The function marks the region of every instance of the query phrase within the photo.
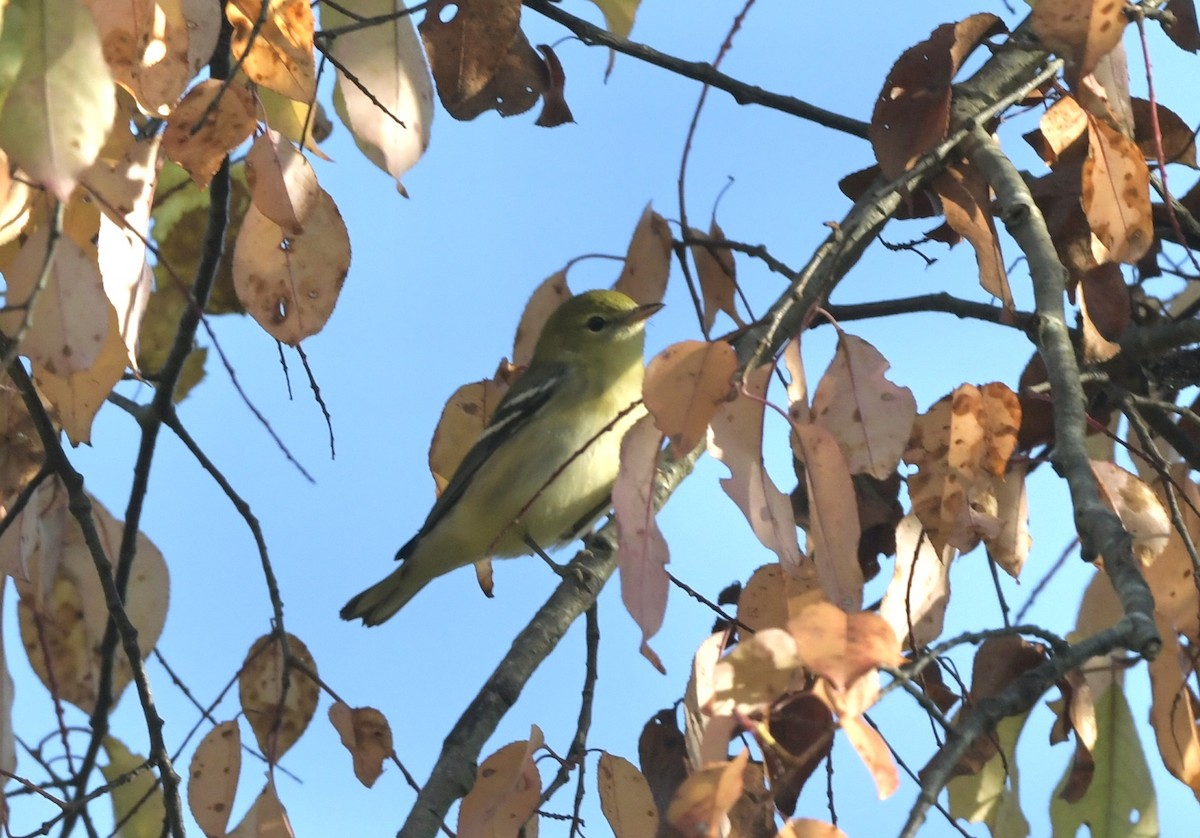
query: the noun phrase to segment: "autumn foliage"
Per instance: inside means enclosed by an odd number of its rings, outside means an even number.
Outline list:
[[[600,585],[615,571],[646,662],[690,676],[677,704],[648,719],[639,742],[606,742],[591,764],[585,722],[569,751],[554,752],[536,725],[524,741],[455,750],[456,728],[400,834],[432,836],[444,818],[464,837],[534,834],[558,785],[594,764],[589,790],[618,838],[689,835],[806,838],[843,836],[830,812],[798,811],[798,798],[839,742],[858,756],[880,800],[899,793],[913,800],[903,834],[916,834],[935,800],[945,819],[985,823],[995,836],[1029,834],[1015,789],[1016,745],[1033,706],[1052,699],[1054,741],[1074,751],[1048,817],[1062,834],[1154,834],[1148,760],[1200,796],[1197,665],[1200,420],[1196,412],[1200,204],[1194,129],[1164,103],[1129,95],[1134,32],[1161,25],[1179,50],[1200,50],[1193,0],[1123,4],[1101,0],[1040,0],[1013,31],[990,12],[943,24],[898,55],[864,124],[843,116],[833,127],[868,138],[876,163],[841,180],[853,207],[801,270],[727,235],[714,215],[704,229],[668,219],[652,204],[636,219],[615,287],[646,304],[687,283],[696,327],[647,362],[643,417],[624,437],[611,521],[590,541],[557,592],[572,619],[592,610]],[[209,836],[293,835],[273,774],[328,701],[328,717],[361,784],[373,787],[402,747],[385,709],[343,702],[284,613],[264,539],[233,487],[220,483],[256,535],[274,628],[251,645],[236,675],[237,717],[207,717],[188,761],[171,756],[145,669],[167,619],[171,563],[140,530],[140,502],[160,429],[188,438],[175,410],[222,352],[208,334],[213,317],[235,318],[291,348],[318,334],[334,315],[353,252],[343,216],[311,164],[336,119],[397,189],[428,146],[435,104],[457,121],[538,110],[539,127],[573,122],[565,87],[571,64],[525,35],[523,16],[538,12],[582,38],[758,102],[766,94],[712,68],[650,55],[630,42],[638,0],[593,0],[606,26],[586,23],[587,2],[435,0],[408,11],[400,0],[7,0],[0,23],[0,344],[8,377],[0,387],[0,569],[14,580],[21,645],[56,711],[64,749],[68,712],[89,742],[65,778],[18,759],[13,721],[11,678],[0,679],[0,771],[13,789],[40,790],[59,808],[43,829],[68,832],[106,805],[120,835],[182,834],[187,823]],[[668,623],[671,551],[654,515],[702,454],[722,464],[721,488],[761,546],[761,568],[710,603],[717,623],[689,661],[663,661],[653,644]],[[958,637],[945,635],[952,566],[975,551],[974,572],[1030,578],[1031,515],[1072,519],[1082,557],[1097,569],[1071,620],[1047,628],[1010,621]],[[854,319],[936,310],[1023,331],[1035,344],[1019,381],[944,381],[944,397],[922,406],[877,347],[854,333]],[[928,232],[901,250],[967,242],[989,305],[941,295],[839,307],[830,295],[889,219],[927,219]],[[495,376],[454,391],[429,444],[429,469],[440,491],[527,362],[544,321],[569,294],[569,264],[536,287]],[[130,514],[121,522],[87,493],[64,444],[90,444],[96,412],[126,409],[142,432]],[[906,693],[913,721],[936,727],[939,745],[906,777],[871,710]],[[132,754],[107,720],[131,686],[145,718],[150,755]],[[737,274],[760,262],[789,283],[766,311],[752,311]],[[265,761],[269,776],[239,824],[229,825],[245,753]],[[1070,489],[1071,509],[1030,509],[1026,478],[1052,470]],[[834,356],[822,370],[806,357],[805,334],[818,327],[837,332]],[[1131,709],[1122,686],[1130,670],[1148,670],[1152,706]],[[552,648],[571,621],[536,615],[529,629]],[[767,465],[770,427],[785,427],[790,463]],[[1022,173],[1002,148],[1028,145],[1045,166]],[[1131,731],[1148,720],[1159,756],[1143,753]],[[975,646],[971,673],[947,665],[948,653]],[[147,384],[141,404],[113,389],[128,378]],[[499,662],[518,692],[533,670]],[[545,755],[558,756],[564,780],[548,783]],[[13,835],[37,830],[4,807]],[[479,584],[491,594],[491,567],[479,563]],[[449,779],[475,775],[466,796]],[[566,819],[577,829],[583,790]],[[798,103],[791,114],[822,122]],[[626,666],[647,666],[631,648]]]

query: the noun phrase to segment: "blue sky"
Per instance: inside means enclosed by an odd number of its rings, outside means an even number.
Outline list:
[[[485,600],[468,569],[437,580],[390,622],[370,631],[337,619],[346,598],[390,571],[392,554],[422,522],[434,495],[424,457],[444,400],[462,383],[488,376],[508,352],[523,303],[541,280],[582,253],[622,254],[645,203],[676,220],[679,158],[699,86],[622,56],[605,84],[606,51],[563,39],[564,30],[526,10],[524,24],[532,43],[556,43],[577,124],[549,130],[532,126],[536,112],[504,120],[492,114],[457,124],[439,109],[428,154],[404,181],[411,198],[400,198],[388,177],[363,160],[340,124],[325,149],[337,162],[314,164],[350,229],[354,262],[332,321],[304,346],[334,423],[338,458],[329,460],[325,424],[291,352],[292,402],[272,342],[249,318],[223,318],[214,325],[246,392],[317,481],[310,485],[290,466],[239,400],[210,352],[209,375],[181,407],[181,418],[261,519],[286,605],[286,625],[310,647],[323,678],[351,704],[376,706],[390,719],[399,756],[420,781],[428,775],[443,737],[557,579],[536,559],[497,563],[495,600]],[[850,205],[835,186],[840,177],[873,161],[867,142],[758,107],[742,106],[715,90],[700,121],[687,181],[688,219],[702,227],[722,190],[718,219],[730,238],[768,245],[773,255],[798,268]],[[202,701],[215,697],[272,618],[252,539],[232,507],[173,437],[163,433],[142,528],[164,553],[172,571],[172,602],[160,650]],[[865,120],[893,59],[937,25],[979,9],[938,3],[857,5],[761,3],[751,12],[723,69],[734,76]],[[664,628],[653,644],[669,670],[661,676],[637,654],[639,635],[612,584],[599,601],[602,640],[595,719],[588,743],[636,761],[637,735],[648,718],[683,695],[692,653],[707,634],[713,615],[673,590]],[[1033,349],[1024,337],[994,326],[931,315],[846,325],[892,361],[891,379],[913,389],[921,410],[962,382],[1015,381]],[[283,761],[302,782],[280,777],[279,791],[299,835],[394,835],[414,797],[393,768],[369,791],[354,780],[349,759],[325,718],[327,698],[311,728]],[[671,571],[709,597],[771,559],[716,483],[724,468],[706,458],[659,519],[672,551]],[[936,265],[874,245],[833,297],[839,304],[942,290],[981,301],[972,254],[965,244],[953,251],[931,244]],[[555,751],[564,753],[574,732],[583,668],[583,628],[576,627],[533,679],[486,752],[542,728]],[[701,0],[687,5],[647,2],[632,37],[684,58],[709,60],[723,38],[737,4]],[[100,414],[90,448],[72,455],[94,492],[122,517],[136,444],[136,426],[111,406]],[[916,786],[905,778],[895,798],[880,804],[855,755],[839,746],[834,785],[841,826],[851,837],[895,832],[914,797]],[[1018,603],[1071,539],[1063,491],[1044,473],[1032,489],[1034,549],[1021,586],[1005,583],[1010,603]],[[1069,745],[1047,751],[1048,713],[1031,719],[1021,744],[1022,798],[1037,835],[1046,832],[1049,796],[1070,756]],[[1000,624],[983,554],[958,560],[947,633]],[[928,727],[910,700],[897,693],[873,714],[912,768],[923,766],[932,749]],[[1152,45],[1162,100],[1195,126],[1200,114],[1184,55],[1160,37]],[[1088,567],[1072,560],[1029,617],[1063,634],[1071,628]],[[648,354],[698,333],[687,292],[676,270],[662,311],[648,327]],[[1162,770],[1147,728],[1142,740],[1158,781],[1164,835],[1194,823],[1194,798]],[[53,729],[43,689],[10,653],[17,684],[17,729],[24,735]],[[197,716],[157,665],[150,666],[171,743],[179,742]],[[780,277],[739,256],[740,283],[760,313],[785,288]],[[769,417],[767,465],[785,491],[793,487],[785,426]],[[595,258],[573,267],[568,280],[575,291],[612,284],[620,264]],[[831,329],[804,336],[804,358],[814,383],[833,351]],[[132,749],[146,750],[139,709],[126,696],[114,725]],[[235,822],[261,787],[263,770],[246,760]],[[1030,118],[1001,135],[1020,165],[1040,170],[1018,136],[1034,125]],[[802,797],[798,815],[828,817],[819,775]],[[608,834],[596,800],[594,759],[589,767],[588,836]],[[1135,717],[1145,719],[1148,697],[1141,668],[1127,678]],[[931,224],[911,221],[885,230],[889,242],[915,238]],[[1019,263],[1011,273],[1018,306],[1028,306],[1027,276]],[[566,10],[600,20],[592,5],[570,0]],[[547,808],[569,811],[570,790],[563,790]],[[1141,61],[1132,29],[1125,40],[1135,69]],[[890,573],[890,561],[866,597],[876,599]],[[950,834],[935,815],[923,835]],[[238,710],[228,699],[215,716],[230,719]],[[543,835],[566,834],[560,825],[544,820]],[[4,624],[13,649],[15,623]]]

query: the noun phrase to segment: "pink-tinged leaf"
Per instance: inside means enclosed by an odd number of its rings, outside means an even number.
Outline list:
[[[732,251],[725,247],[698,242],[690,246],[703,301],[702,327],[706,336],[714,324],[717,313],[723,310],[740,328],[746,325],[737,310],[736,301],[737,286],[735,261]],[[690,230],[690,236],[697,240],[720,241],[725,239],[725,234],[713,218],[708,235],[697,229]]]
[[[796,643],[796,651],[805,667],[828,682],[838,693],[850,690],[857,681],[881,666],[896,666],[904,662],[897,636],[887,621],[878,614],[867,612],[848,613],[830,602],[817,602],[806,607],[790,620],[788,628]],[[856,710],[870,705],[861,701]]]
[[[926,535],[919,520],[911,514],[903,518],[896,529],[896,559],[894,573],[880,604],[879,614],[891,627],[902,646],[920,648],[937,639],[941,634],[950,592],[949,570],[954,550],[946,549],[941,557]]]
[[[520,367],[527,366],[532,358],[534,348],[546,321],[561,303],[573,296],[567,283],[565,267],[544,280],[532,294],[523,312],[515,334],[512,358],[513,365]]]
[[[631,427],[622,440],[619,472],[612,491],[614,513],[618,522],[619,542],[618,556],[622,598],[626,608],[642,631],[641,653],[661,672],[666,672],[657,655],[648,647],[648,641],[661,627],[667,602],[668,582],[665,566],[669,561],[669,550],[656,522],[653,501],[653,490],[657,461],[663,438],[650,417],[646,415]]]
[[[778,489],[765,470],[761,451],[764,411],[763,401],[771,374],[771,366],[764,366],[747,374],[743,392],[732,402],[722,405],[712,419],[708,444],[708,451],[729,468],[732,476],[721,479],[721,486],[743,513],[759,541],[777,555],[786,572],[798,573],[801,559],[790,499]]]
[[[806,374],[803,365],[799,338],[794,338],[786,344],[783,354],[785,365],[789,375],[787,390],[789,402],[788,414],[792,422],[799,424],[807,424],[812,421],[809,403]]]
[[[227,834],[226,838],[294,838],[294,833],[286,812],[279,798],[273,782],[269,781],[237,827]]]
[[[861,531],[856,494],[846,462],[835,438],[824,427],[813,425],[793,425],[796,450],[804,464],[809,504],[809,552],[816,566],[822,589],[831,600],[844,609],[855,611],[861,608],[864,577],[858,559],[858,545]]]
[[[833,360],[817,387],[812,406],[813,423],[829,431],[839,442],[851,474],[867,473],[882,481],[894,472],[907,445],[916,415],[916,403],[911,391],[887,380],[886,373],[891,364],[870,344],[861,338],[843,333],[839,337],[838,347]]]
[[[673,450],[680,456],[690,451],[704,439],[706,430],[720,406],[729,401],[734,392],[733,380],[737,369],[736,353],[730,344],[720,341],[712,342],[689,340],[670,345],[653,358],[647,366],[643,388],[644,402],[656,425],[670,440]]]
[[[245,214],[233,256],[234,285],[239,299],[254,318],[273,338],[292,346],[320,331],[331,316],[350,265],[350,244],[345,225],[333,199],[320,189],[300,221],[305,231],[298,235],[290,234],[251,205]]]
[[[535,816],[541,789],[541,779],[532,755],[543,746],[543,734],[537,727],[533,725],[530,740],[510,743],[489,756],[478,768],[475,782],[469,794],[461,801],[457,830],[459,835],[492,838],[518,838],[529,819]]]
[[[338,115],[350,131],[358,147],[370,161],[393,177],[399,189],[401,178],[419,160],[428,145],[433,114],[433,84],[423,48],[411,15],[395,16],[391,21],[341,34],[330,45],[330,54],[338,63],[334,103]],[[343,9],[366,19],[394,15],[405,8],[404,0],[350,0],[336,6],[321,3],[321,21],[324,29],[334,29],[352,22]]]
[[[105,56],[117,83],[130,92],[144,111],[161,117],[167,115],[195,73],[189,62],[189,23],[182,0],[85,0],[96,21]]]
[[[221,838],[225,835],[230,817],[241,769],[241,737],[237,721],[228,721],[217,725],[202,739],[193,756],[189,767],[187,793],[189,810],[204,834],[210,838]]]
[[[1028,463],[1013,461],[1002,481],[995,485],[995,494],[1001,528],[996,536],[984,539],[989,556],[1014,579],[1018,577],[1029,554],[1033,541],[1029,531],[1029,513],[1025,479]]]
[[[715,702],[715,668],[724,650],[727,635],[723,632],[716,632],[701,643],[694,656],[692,668],[684,697],[684,734],[689,771],[711,762],[724,758],[728,751],[729,734],[737,725],[732,715],[733,701]]]
[[[245,172],[254,205],[266,217],[292,235],[305,232],[300,219],[309,215],[311,203],[318,198],[320,191],[313,168],[291,142],[275,131],[269,129],[255,140],[246,157]]]
[[[161,163],[158,151],[160,135],[135,143],[110,172],[114,178],[121,178],[130,189],[128,201],[119,204],[106,200],[104,192],[100,191],[102,214],[97,244],[98,262],[104,290],[116,313],[119,331],[126,348],[130,368],[137,371],[137,351],[141,320],[148,302],[153,282],[153,273],[147,261],[147,242],[150,232],[150,218],[156,182]],[[84,183],[91,189],[94,182],[87,176]]]
[[[68,236],[60,236],[51,247],[48,227],[42,225],[22,246],[6,274],[8,284],[5,303],[10,310],[0,315],[0,327],[8,336],[17,334],[27,313],[23,307],[34,293],[28,327],[19,343],[19,352],[50,372],[65,376],[88,369],[99,359],[108,329],[110,305],[105,295],[102,278],[96,262]],[[47,271],[45,287],[36,290],[43,271]]]
[[[115,117],[115,100],[112,76],[103,55],[99,34],[90,11],[77,0],[41,0],[23,5],[25,39],[21,63],[0,115],[0,145],[30,181],[45,187],[62,201],[68,200],[81,173],[93,162],[103,145]]]
[[[669,274],[672,237],[667,222],[647,204],[633,234],[628,250],[623,271],[613,287],[643,305],[662,302]]]
[[[841,718],[839,723],[853,748],[858,754],[875,782],[879,799],[883,800],[891,796],[899,787],[898,771],[886,743],[879,734],[859,716],[847,716]]]

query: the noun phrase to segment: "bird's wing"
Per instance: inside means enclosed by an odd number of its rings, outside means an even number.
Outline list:
[[[541,363],[526,370],[501,400],[482,434],[465,456],[431,510],[419,533],[401,548],[396,557],[401,560],[408,555],[419,540],[441,520],[461,497],[477,471],[541,409],[557,394],[562,392],[564,380],[564,368],[558,364]]]

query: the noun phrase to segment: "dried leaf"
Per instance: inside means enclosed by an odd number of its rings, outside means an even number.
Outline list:
[[[1161,653],[1149,665],[1152,693],[1150,721],[1163,762],[1169,772],[1195,792],[1200,794],[1200,730],[1197,726],[1197,707],[1200,703],[1189,685],[1193,667],[1187,663],[1174,629],[1160,618],[1157,622],[1164,645]]]
[[[1012,461],[1002,482],[994,483],[998,517],[1002,527],[997,535],[983,539],[990,558],[1013,578],[1018,578],[1032,546],[1032,539],[1029,532],[1029,516],[1025,477],[1028,466],[1025,462]]]
[[[541,44],[537,48],[543,57],[547,74],[546,88],[543,93],[543,108],[535,124],[541,127],[552,127],[575,122],[573,115],[565,99],[565,73],[558,57],[549,45]]]
[[[101,39],[90,11],[76,0],[40,0],[22,5],[24,37],[20,67],[7,94],[0,119],[0,145],[31,183],[42,185],[62,201],[68,201],[80,174],[93,162],[104,143],[116,111],[112,76],[102,53]]]
[[[843,716],[840,720],[840,725],[850,743],[862,761],[875,782],[879,800],[888,799],[898,788],[899,784],[898,771],[891,753],[881,735],[872,728],[859,716]]]
[[[1078,294],[1083,336],[1084,359],[1094,363],[1107,361],[1120,352],[1119,341],[1131,323],[1132,308],[1129,289],[1124,280],[1120,267],[1110,262],[1090,270],[1079,279]]]
[[[795,811],[796,800],[802,788],[815,769],[827,758],[833,748],[833,734],[836,727],[831,710],[822,700],[809,691],[791,696],[772,709],[768,721],[768,728],[772,742],[768,744],[760,741],[770,778],[776,805],[783,814],[790,815]]]
[[[812,819],[804,818],[790,820],[783,825],[778,834],[777,838],[847,838],[845,833],[833,825]]]
[[[707,335],[714,324],[718,311],[723,311],[741,328],[746,324],[737,311],[736,302],[737,283],[736,278],[736,267],[733,254],[727,247],[705,244],[700,241],[723,241],[727,237],[713,218],[708,235],[697,229],[689,230],[690,236],[699,241],[689,246],[695,266],[703,304],[702,331]]]
[[[1170,39],[1178,46],[1185,51],[1194,52],[1200,51],[1200,26],[1198,26],[1194,0],[1175,0],[1170,9],[1172,13],[1172,20],[1163,21],[1163,28]]]
[[[1039,122],[1039,131],[1037,136],[1043,142],[1040,146],[1031,139],[1031,143],[1051,168],[1085,137],[1088,123],[1087,113],[1072,96],[1064,95],[1043,114]]]
[[[318,686],[301,669],[285,659],[279,638],[272,633],[260,637],[252,644],[238,677],[240,705],[261,749],[272,765],[301,737],[311,720],[317,706]],[[308,671],[316,673],[316,665],[304,643],[289,633],[287,637],[288,648],[294,661]],[[287,688],[285,694],[285,665],[287,669]]]
[[[949,570],[953,549],[944,549],[942,555],[934,548],[917,517],[910,514],[904,518],[896,528],[896,560],[893,576],[880,603],[879,614],[890,626],[904,648],[922,648],[937,639],[942,633],[944,617],[950,594]]]
[[[226,155],[249,137],[256,124],[254,101],[249,91],[243,86],[210,79],[201,82],[192,88],[170,115],[163,137],[163,153],[186,170],[201,189],[206,189]]]
[[[737,646],[716,663],[713,672],[712,712],[716,715],[728,715],[736,713],[746,716],[762,712],[786,692],[801,661],[798,655],[796,641],[782,628],[766,628],[739,642]]]
[[[512,356],[514,365],[520,367],[527,366],[531,361],[536,344],[546,321],[561,303],[573,296],[567,284],[565,268],[553,274],[542,282],[531,296],[523,312],[516,331]]]
[[[1195,133],[1181,117],[1173,111],[1158,102],[1156,111],[1152,110],[1149,100],[1134,97],[1131,101],[1135,129],[1134,140],[1147,160],[1158,161],[1158,141],[1155,135],[1155,115],[1157,115],[1158,127],[1161,140],[1164,163],[1178,163],[1198,169],[1195,139]]]
[[[1169,516],[1152,489],[1133,474],[1110,462],[1092,461],[1091,466],[1103,499],[1116,514],[1133,541],[1133,551],[1144,566],[1150,566],[1166,547],[1171,536],[1172,528]]]
[[[789,499],[775,485],[765,470],[761,450],[763,419],[763,401],[772,370],[768,365],[747,374],[743,392],[732,402],[722,406],[712,421],[708,444],[708,451],[729,468],[732,476],[720,479],[722,488],[739,507],[760,542],[777,555],[786,573],[795,573],[799,570],[801,558]]]
[[[165,828],[166,813],[162,789],[154,772],[143,770],[113,788],[111,794],[114,822],[121,824],[118,834],[121,838],[150,838],[161,835]],[[115,783],[126,775],[143,767],[147,761],[142,755],[133,753],[115,737],[105,736],[102,743],[110,763],[100,769],[106,780]]]
[[[240,823],[224,838],[294,838],[294,833],[286,812],[278,796],[273,781],[268,782]]]
[[[222,838],[226,833],[241,770],[241,742],[240,731],[236,721],[228,721],[217,725],[202,739],[193,756],[189,767],[187,791],[189,810],[203,833],[210,838]]]
[[[836,605],[849,610],[858,610],[862,606],[863,573],[858,561],[858,549],[861,532],[854,487],[844,458],[832,433],[817,425],[793,425],[793,447],[798,460],[805,465],[805,478],[809,502],[808,547],[824,592]]]
[[[665,811],[679,786],[687,776],[688,753],[684,735],[678,728],[674,709],[668,709],[657,712],[646,724],[639,737],[638,748],[639,763],[652,793],[657,812]]]
[[[449,0],[435,0],[427,6],[425,16],[418,28],[423,39],[434,79],[443,104],[452,115],[461,104],[478,96],[499,72],[508,55],[510,47],[520,34],[520,0],[489,0],[467,4],[454,3]]]
[[[629,296],[641,305],[662,302],[669,274],[672,238],[668,223],[647,204],[641,216],[631,239],[622,272],[613,287]]]
[[[497,405],[508,387],[490,378],[462,386],[447,401],[433,435],[428,457],[429,468],[434,479],[436,492],[440,494],[452,477],[462,460],[481,435]]]
[[[669,549],[656,523],[653,493],[658,455],[662,445],[662,436],[649,416],[643,416],[627,431],[621,443],[619,472],[612,490],[613,509],[618,523],[618,559],[623,604],[642,630],[641,653],[661,672],[666,672],[659,658],[648,645],[648,641],[661,627],[667,602],[668,582],[665,566],[669,561]]]
[[[989,183],[975,168],[962,163],[948,165],[932,184],[941,199],[946,218],[951,227],[970,242],[975,252],[980,284],[984,290],[999,300],[1007,312],[1012,312],[1015,307],[998,239],[993,216],[989,208],[991,199]]]
[[[402,176],[415,165],[429,144],[433,110],[433,85],[425,55],[411,15],[396,17],[390,21],[338,35],[328,48],[338,64],[334,104],[340,118],[350,131],[360,149],[369,160],[394,178],[399,189]],[[404,0],[354,0],[337,5],[321,4],[322,27],[329,31],[352,21],[340,9],[354,12],[365,20],[395,13],[405,8]]]
[[[1133,142],[1102,121],[1089,116],[1088,155],[1083,165],[1082,184],[1082,205],[1095,238],[1093,242],[1093,255],[1097,262],[1135,263],[1147,252],[1153,241],[1153,224],[1149,196],[1149,171],[1141,152]]]
[[[1120,42],[1126,22],[1123,5],[1116,2],[1096,2],[1092,0],[1040,0],[1035,6],[1030,21],[1034,31],[1047,49],[1057,54],[1072,65],[1072,74],[1075,79],[1085,76],[1093,70],[1101,59]]]
[[[87,0],[87,5],[96,20],[104,55],[116,81],[131,93],[144,111],[161,116],[167,115],[195,73],[189,61],[189,23],[182,0]]]
[[[667,811],[667,822],[686,835],[710,838],[719,838],[721,822],[742,794],[744,783],[743,776],[749,757],[749,750],[744,748],[737,758],[731,761],[709,765],[690,775],[678,790]]]
[[[719,409],[728,402],[733,391],[732,381],[737,369],[736,353],[731,345],[722,341],[712,342],[689,340],[669,346],[652,359],[647,367],[643,391],[644,402],[659,430],[668,437],[677,456],[681,456],[692,450],[704,439],[707,428]]]
[[[653,838],[658,826],[658,811],[647,780],[633,764],[623,758],[602,751],[597,768],[597,783],[602,811],[616,838]]]
[[[291,142],[275,131],[269,129],[255,140],[246,156],[245,171],[254,206],[266,217],[291,235],[298,235],[304,232],[300,219],[309,215],[311,202],[318,199],[320,188],[311,165]]]
[[[265,11],[263,0],[232,0],[226,7],[226,14],[233,29],[231,48],[233,58],[240,63],[241,69],[254,82],[295,100],[307,102],[315,98],[315,68],[313,52],[314,20],[310,5],[306,0],[268,0]],[[262,26],[254,31],[261,17]]]
[[[233,265],[234,284],[239,299],[256,321],[275,339],[292,346],[320,331],[331,316],[350,265],[350,245],[345,225],[336,206],[328,193],[318,188],[300,222],[304,229],[302,234],[290,234],[252,206],[247,210],[234,252]]]
[[[531,818],[535,817],[541,788],[541,779],[531,755],[543,746],[542,732],[534,725],[529,740],[510,743],[491,755],[479,766],[473,787],[460,804],[458,831],[459,835],[486,836],[493,838],[517,838],[521,830]]]
[[[903,661],[896,635],[889,624],[880,615],[869,612],[847,613],[831,603],[817,603],[807,607],[789,622],[789,629],[796,642],[796,649],[804,666],[814,674],[824,678],[839,690],[847,690],[859,679],[881,665],[896,666]]]
[[[818,385],[812,404],[812,422],[832,433],[841,447],[851,474],[866,473],[882,480],[894,473],[907,446],[916,414],[916,403],[911,391],[887,380],[886,373],[891,364],[870,343],[856,336],[840,333],[834,358]]]
[[[343,745],[350,751],[353,761],[355,775],[364,786],[371,788],[383,771],[383,762],[393,754],[393,738],[389,724],[381,712],[372,707],[352,708],[341,702],[336,702],[330,707],[329,716],[331,723],[338,732]]]

